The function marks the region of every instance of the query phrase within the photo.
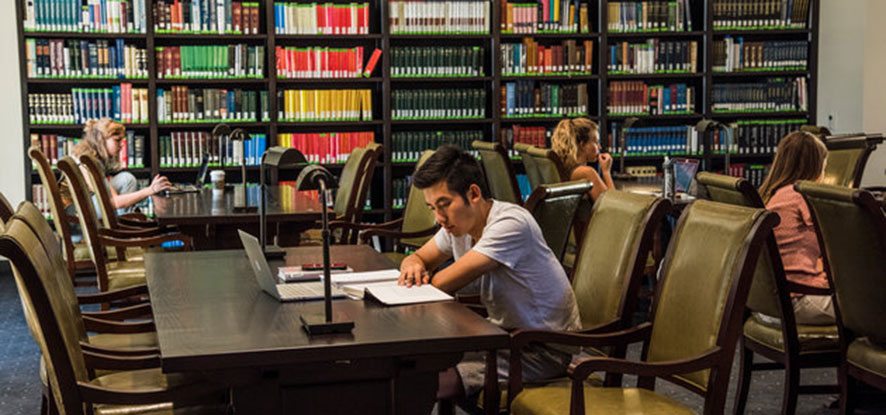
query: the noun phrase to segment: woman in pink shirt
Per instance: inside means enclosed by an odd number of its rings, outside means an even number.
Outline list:
[[[760,186],[760,194],[767,208],[779,214],[781,221],[774,231],[787,279],[793,282],[810,286],[827,288],[829,286],[823,266],[819,244],[809,208],[802,196],[792,188],[794,183],[800,180],[821,181],[827,161],[827,149],[819,139],[810,133],[796,131],[785,136],[780,142],[769,174]],[[792,294],[797,324],[818,325],[836,324],[831,296]]]

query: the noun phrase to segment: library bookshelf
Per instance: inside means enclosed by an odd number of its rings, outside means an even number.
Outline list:
[[[173,33],[157,30],[152,9],[161,0],[145,0],[144,33],[105,33],[26,30],[27,0],[16,1],[22,108],[29,108],[29,94],[67,94],[74,88],[108,88],[123,83],[147,90],[147,123],[126,125],[144,138],[144,166],[130,169],[139,178],[162,174],[176,181],[191,181],[196,167],[161,167],[162,137],[177,131],[210,131],[215,122],[172,123],[158,120],[158,90],[179,86],[191,88],[237,88],[250,91],[266,91],[265,116],[229,124],[266,137],[266,146],[278,145],[278,134],[292,133],[371,132],[385,150],[371,190],[370,218],[389,220],[402,212],[395,193],[415,164],[401,153],[421,150],[421,144],[395,142],[394,137],[471,132],[470,136],[512,144],[514,127],[541,127],[549,133],[565,115],[541,116],[507,114],[510,84],[547,92],[545,85],[570,86],[587,107],[580,114],[599,123],[602,146],[619,158],[618,138],[625,120],[636,115],[644,128],[688,127],[705,118],[746,125],[789,123],[815,123],[816,112],[819,0],[789,0],[796,8],[806,7],[799,26],[772,24],[779,16],[739,16],[727,0],[681,1],[536,0],[478,1],[488,9],[487,28],[476,33],[405,33],[392,31],[395,1],[367,0],[368,26],[366,34],[286,34],[278,33],[280,5],[308,2],[255,0],[242,2],[258,6],[257,30],[252,33]],[[147,75],[139,79],[51,78],[29,78],[27,40],[122,41],[144,50]],[[230,45],[263,46],[263,76],[248,78],[167,79],[156,73],[163,57],[157,47]],[[277,93],[294,89],[370,89],[372,106],[372,119],[304,122],[282,117]],[[367,77],[339,78],[325,76],[306,78],[284,77],[277,72],[277,48],[352,48],[363,47],[363,65],[375,48],[384,52],[373,72]],[[714,109],[718,85],[740,85],[748,89],[758,82],[802,79],[804,107],[759,111],[724,112]],[[770,45],[798,42],[805,58],[805,65],[737,70],[721,71],[717,48],[727,40]],[[592,47],[579,54],[588,66],[560,73],[507,73],[505,45],[523,44],[527,38],[536,46]],[[394,54],[416,49],[476,50],[483,50],[471,73],[399,76]],[[418,90],[466,91],[483,97],[476,114],[454,118],[400,117],[404,105],[399,99]],[[683,85],[674,90],[693,95],[685,101],[693,107],[659,114],[647,107],[639,114],[612,111],[613,89],[632,83],[649,87]],[[693,60],[693,70],[645,70],[618,70],[617,63],[639,64],[634,57],[625,62],[613,62],[613,47],[625,46],[629,50],[640,44],[694,44],[692,53],[680,48],[684,60]],[[586,25],[576,16],[577,31],[518,33],[508,29],[509,5],[548,12],[558,1],[565,7],[576,4],[575,13],[587,9]],[[679,29],[620,30],[611,25],[629,24],[629,18],[665,12],[668,2],[686,7]],[[82,124],[36,124],[24,116],[24,141],[27,148],[33,134],[81,135]],[[723,168],[723,154],[710,143],[689,156],[704,159],[704,169],[715,171]],[[642,149],[629,153],[625,165],[661,166],[662,152]],[[768,150],[735,154],[732,162],[761,165],[771,162],[772,154]],[[25,154],[27,187],[40,181]],[[224,166],[230,182],[239,182],[240,167]],[[258,168],[251,165],[246,171],[249,181],[258,181]],[[331,4],[348,5],[350,1],[332,0]]]

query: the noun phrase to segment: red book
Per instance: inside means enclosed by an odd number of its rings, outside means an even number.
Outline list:
[[[241,2],[232,2],[231,6],[232,12],[232,16],[233,30],[237,32],[242,31],[242,17]]]
[[[382,52],[381,49],[376,48],[370,58],[367,64],[363,73],[363,77],[370,77],[381,56]]]
[[[353,74],[354,77],[358,77],[362,74],[363,70],[363,47],[359,45],[356,49],[355,64],[356,65],[355,70]]]
[[[316,12],[317,26],[317,30],[318,34],[326,34],[327,18],[327,6],[324,4],[317,4],[315,7]]]

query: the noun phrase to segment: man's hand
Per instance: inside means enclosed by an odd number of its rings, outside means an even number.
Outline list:
[[[401,273],[398,279],[398,284],[410,287],[413,285],[419,286],[430,282],[430,276],[423,261],[416,254],[412,254],[403,260],[400,267]]]

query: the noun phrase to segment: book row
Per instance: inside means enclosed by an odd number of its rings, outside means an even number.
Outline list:
[[[658,39],[647,39],[645,43],[639,43],[619,42],[610,46],[609,52],[610,56],[607,69],[610,74],[640,74],[663,73],[696,73],[698,68],[698,41],[662,41]]]
[[[450,89],[419,89],[397,90],[392,91],[392,118],[396,120],[417,119],[448,119],[471,118],[486,118],[486,90],[469,88],[452,88]]]
[[[642,81],[618,81],[609,83],[607,113],[612,114],[650,115],[671,114],[682,114],[695,112],[696,94],[696,87],[681,83],[666,85],[649,85]]]
[[[589,107],[589,100],[586,83],[574,84],[558,84],[528,80],[520,80],[512,82],[507,82],[502,89],[502,114],[506,117],[551,117],[584,115],[588,113]]]
[[[539,0],[531,3],[501,0],[501,33],[587,33],[591,32],[588,3],[577,0]]]
[[[250,121],[267,120],[269,116],[267,91],[251,91],[239,89],[201,88],[190,88],[186,86],[173,86],[168,89],[157,89],[157,98],[158,121],[162,123],[173,123],[235,121]]]
[[[809,122],[805,119],[796,119],[794,120],[741,120],[736,123],[734,129],[734,137],[737,147],[734,151],[741,154],[774,154],[781,138],[794,131],[799,130],[801,126]],[[722,141],[720,137],[716,136],[717,141]]]
[[[368,121],[373,119],[372,92],[368,89],[325,89],[323,90],[286,90],[277,92],[278,117],[279,121]]]
[[[810,0],[715,0],[713,4],[713,25],[715,29],[762,28],[806,28],[808,17]]]
[[[149,123],[147,88],[132,88],[131,84],[124,83],[110,88],[73,88],[70,93],[28,94],[29,123],[38,124],[82,124],[89,119],[110,118],[126,123]]]
[[[154,28],[156,33],[231,34],[258,34],[260,26],[260,2],[243,2],[235,0],[158,0],[154,3],[153,10]]]
[[[714,84],[713,89],[713,111],[718,112],[771,111],[775,112],[782,111],[806,111],[808,107],[807,78],[797,77],[799,78],[771,78],[755,82],[722,84]]]
[[[404,178],[398,178],[392,179],[392,208],[401,208],[405,207],[408,197],[410,189],[411,175]]]
[[[122,38],[114,41],[102,40],[89,41],[83,40],[41,39],[27,38],[25,42],[26,65],[28,78],[147,78],[148,74],[146,50],[132,45],[126,45]]]
[[[364,58],[364,48],[360,46],[351,48],[332,48],[324,46],[308,47],[286,47],[276,46],[276,64],[277,76],[283,78],[355,78],[363,76]]]
[[[511,157],[515,157],[519,155],[513,145],[522,143],[541,148],[546,148],[553,129],[543,126],[530,126],[514,125],[508,128],[503,128],[500,130],[501,142],[504,143]]]
[[[730,164],[730,168],[729,171],[717,171],[718,174],[724,174],[735,177],[740,177],[746,179],[750,184],[756,188],[761,186],[764,179],[768,174],[771,165],[750,164],[740,163],[738,164]]]
[[[536,75],[591,74],[593,66],[593,41],[589,40],[582,41],[566,40],[557,45],[539,45],[535,40],[525,37],[522,43],[504,43],[500,45],[501,51],[501,73],[506,76],[521,75]]]
[[[209,165],[220,166],[239,166],[244,160],[246,165],[258,165],[262,155],[267,147],[267,138],[265,134],[249,134],[247,139],[239,140],[233,140],[230,135],[221,135],[214,138],[209,132],[201,131],[190,131],[186,132],[173,132],[168,135],[161,135],[158,141],[159,149],[158,153],[160,168],[185,167],[196,167],[200,166],[203,154],[209,154]]]
[[[391,137],[392,147],[392,158],[394,162],[402,162],[417,161],[425,150],[432,150],[447,144],[453,144],[477,156],[476,152],[472,147],[471,143],[476,140],[484,141],[484,135],[482,130],[464,130],[462,131],[405,131],[393,132]]]
[[[24,0],[24,30],[30,31],[83,32],[138,33],[146,33],[146,20],[145,7],[147,0],[89,0],[85,6],[83,0]]]
[[[30,199],[39,210],[43,216],[49,219],[52,218],[50,202],[48,194],[49,193],[42,184],[32,184],[31,187],[31,199]]]
[[[358,147],[364,147],[375,141],[375,133],[371,131],[364,131],[360,132],[301,133],[281,133],[277,135],[277,146],[298,148],[305,156],[309,162],[329,164],[346,162],[351,151]]]
[[[287,35],[342,35],[365,34],[369,33],[369,17],[371,12],[368,3],[289,3],[279,2],[274,4],[275,33]]]
[[[428,34],[437,33],[468,34],[489,33],[491,18],[490,2],[483,0],[389,0],[389,26],[391,34]]]
[[[614,33],[625,32],[692,31],[692,14],[689,6],[690,0],[677,0],[675,1],[655,1],[609,2],[608,9],[607,30]]]
[[[391,77],[462,76],[484,76],[485,48],[480,46],[451,46],[417,47],[391,47]]]
[[[694,125],[629,128],[623,128],[623,123],[613,122],[610,129],[611,137],[615,137],[609,150],[620,155],[624,149],[627,156],[663,155],[700,155],[704,150],[704,144]],[[626,148],[622,149],[622,137]]]
[[[72,154],[72,150],[80,141],[81,137],[68,137],[63,135],[51,134],[30,134],[30,145],[39,148],[53,166],[57,164],[58,160],[64,157]],[[120,151],[117,157],[115,168],[138,168],[145,167],[145,136],[141,135],[136,135],[133,131],[129,130],[124,138],[119,141]],[[38,166],[33,162],[32,166],[35,170]]]
[[[156,64],[157,78],[162,79],[191,78],[264,78],[265,46],[249,46],[245,44],[227,45],[170,46],[156,47]]]
[[[716,72],[781,70],[805,70],[807,66],[809,45],[808,41],[775,41],[745,42],[742,37],[734,38],[725,35],[723,41],[714,41],[712,59],[712,69]]]

